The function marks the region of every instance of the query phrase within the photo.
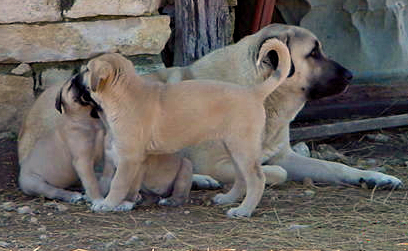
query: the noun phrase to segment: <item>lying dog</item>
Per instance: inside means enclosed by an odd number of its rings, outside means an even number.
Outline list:
[[[64,189],[76,183],[80,179],[85,189],[87,198],[92,201],[103,200],[102,196],[108,192],[107,186],[114,172],[114,167],[109,159],[105,158],[104,175],[101,179],[101,190],[98,184],[94,171],[95,164],[101,161],[104,154],[104,146],[105,130],[100,119],[96,107],[83,91],[76,76],[63,85],[57,84],[44,91],[36,101],[26,118],[20,131],[18,148],[20,167],[19,185],[23,192],[30,195],[42,195],[51,199],[57,199],[69,202],[76,202],[84,198],[81,193],[69,191]],[[192,167],[189,161],[176,155],[157,155],[148,157],[145,163],[147,171],[143,181],[142,191],[151,199],[158,196],[167,198],[161,200],[158,204],[176,206],[182,204],[188,199],[191,185]],[[55,104],[57,110],[49,108]]]
[[[188,81],[166,85],[156,82],[149,82],[136,75],[133,64],[128,60],[118,54],[106,54],[91,60],[83,73],[83,85],[89,89],[91,96],[102,109],[105,116],[106,126],[112,135],[112,149],[116,154],[117,170],[112,181],[109,193],[104,201],[96,203],[91,208],[95,211],[107,211],[126,208],[122,206],[129,191],[138,190],[140,184],[135,185],[133,181],[141,181],[146,170],[142,164],[148,154],[159,154],[175,152],[185,147],[207,140],[220,139],[225,149],[229,154],[234,163],[236,178],[232,189],[226,194],[218,194],[214,199],[215,204],[233,203],[246,192],[246,196],[241,205],[228,211],[227,216],[250,216],[262,197],[265,181],[259,164],[265,120],[264,100],[288,75],[290,68],[290,56],[286,45],[276,38],[265,41],[265,49],[261,49],[258,55],[251,56],[259,58],[258,65],[267,53],[274,53],[274,64],[278,66],[275,70],[268,69],[263,72],[266,82],[249,88],[218,81]]]
[[[309,158],[298,155],[290,148],[289,124],[303,107],[306,101],[317,99],[343,92],[351,80],[352,74],[347,70],[337,63],[327,58],[322,51],[322,46],[318,39],[309,31],[299,27],[278,24],[274,24],[265,27],[255,34],[246,37],[237,43],[214,51],[187,67],[175,67],[164,69],[145,77],[151,80],[173,83],[191,79],[211,79],[236,83],[241,86],[256,85],[264,82],[264,70],[275,67],[270,63],[272,54],[266,54],[260,65],[255,63],[259,60],[253,55],[258,55],[263,46],[264,42],[273,37],[286,38],[293,63],[292,74],[265,101],[265,108],[267,112],[266,130],[263,142],[263,164],[262,168],[265,175],[267,184],[283,183],[286,179],[286,171],[289,180],[301,181],[308,177],[319,183],[325,183],[359,185],[366,182],[369,187],[381,187],[390,188],[402,186],[402,182],[395,177],[372,171],[361,170],[338,163]],[[195,175],[193,179],[196,184],[205,189],[215,182],[201,176],[208,175],[225,183],[233,182],[235,175],[233,164],[228,153],[224,148],[222,142],[208,142],[183,150],[184,154],[193,162],[193,172],[201,175]],[[282,169],[273,165],[280,165]]]

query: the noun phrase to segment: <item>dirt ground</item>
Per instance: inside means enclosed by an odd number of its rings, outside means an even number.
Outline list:
[[[408,192],[406,188],[392,191],[351,187],[318,186],[289,182],[280,187],[267,187],[262,200],[252,217],[247,219],[226,219],[225,212],[232,206],[219,206],[211,205],[210,198],[219,191],[192,191],[191,202],[183,207],[171,208],[157,206],[147,207],[137,207],[134,211],[123,213],[91,213],[87,204],[54,203],[43,198],[25,196],[18,190],[15,182],[17,175],[16,140],[4,139],[0,141],[0,205],[4,205],[0,210],[0,250],[73,250],[77,249],[90,250],[217,250],[221,249],[252,250],[408,250]],[[344,135],[323,140],[306,142],[311,150],[317,149],[320,144],[329,144],[346,156],[342,161],[354,166],[359,166],[363,168],[382,167],[386,173],[397,176],[408,185],[408,127],[395,129]],[[370,140],[367,134],[380,134],[389,136],[386,142]],[[15,208],[27,206],[33,211],[27,214],[19,214]]]

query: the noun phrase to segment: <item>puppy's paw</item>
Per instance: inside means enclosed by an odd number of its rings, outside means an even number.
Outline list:
[[[135,205],[135,203],[133,202],[127,201],[125,201],[123,202],[119,205],[114,208],[113,211],[129,211],[133,209]]]
[[[231,208],[227,213],[227,217],[232,218],[250,217],[252,213],[253,212],[250,212],[246,209],[241,207],[237,207],[235,208]]]
[[[92,205],[91,208],[92,211],[96,212],[100,212],[119,211],[128,211],[132,210],[135,204],[134,202],[126,201],[124,201],[120,204],[116,206],[112,206],[107,203],[106,200],[95,200]]]
[[[218,194],[212,198],[212,202],[217,205],[230,204],[235,202],[236,200],[230,196],[229,195],[220,193],[221,194]]]
[[[158,203],[158,205],[165,206],[170,206],[175,207],[183,204],[184,203],[180,200],[177,200],[173,198],[162,198]]]
[[[94,212],[104,212],[111,211],[114,209],[108,205],[107,204],[104,199],[99,199],[101,200],[95,200],[92,202],[91,209]]]
[[[86,200],[86,195],[80,194],[82,193],[74,192],[73,192],[70,197],[69,201],[67,202],[72,203],[78,203],[84,200]]]
[[[222,186],[218,181],[207,175],[202,175],[194,174],[192,180],[192,188],[196,190],[201,190],[199,189],[208,190],[218,189],[222,188]]]

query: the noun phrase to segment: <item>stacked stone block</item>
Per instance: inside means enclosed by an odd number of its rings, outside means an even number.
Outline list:
[[[138,55],[156,55],[160,53],[170,35],[169,17],[157,14],[161,0],[16,0],[1,0],[0,6],[0,132],[9,131],[17,132],[24,113],[34,100],[35,89],[41,84],[41,88],[59,81],[65,81],[70,75],[74,67],[84,63],[88,59],[99,54],[109,52],[119,52],[133,58]]]

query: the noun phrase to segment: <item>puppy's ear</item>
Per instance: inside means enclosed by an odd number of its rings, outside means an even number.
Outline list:
[[[58,110],[61,114],[63,113],[63,109],[62,94],[62,87],[60,91],[57,95],[56,98],[55,106],[56,110]]]
[[[91,89],[94,93],[98,88],[98,90],[102,90],[106,83],[108,79],[113,73],[113,68],[111,64],[105,61],[97,60],[98,61],[94,61],[90,66],[92,67],[88,67],[90,70],[91,77],[90,78],[91,83],[90,84]]]

